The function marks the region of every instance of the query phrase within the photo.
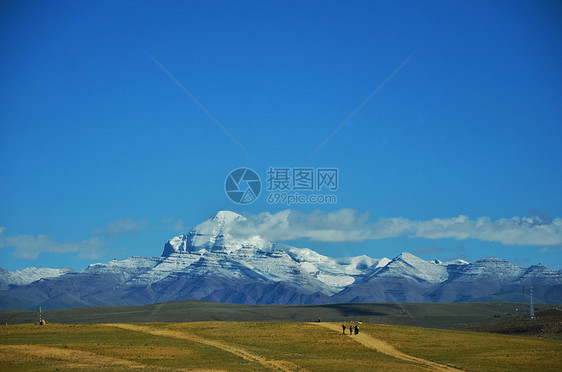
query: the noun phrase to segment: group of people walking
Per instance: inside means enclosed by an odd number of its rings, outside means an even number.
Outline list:
[[[351,325],[350,324],[349,329],[350,335],[351,335],[355,334],[356,336],[359,332],[359,328],[357,324],[353,325],[355,326]],[[344,334],[346,334],[346,330],[347,328],[345,324],[342,324],[343,335]]]

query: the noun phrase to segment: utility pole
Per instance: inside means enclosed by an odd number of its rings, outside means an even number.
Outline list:
[[[535,319],[534,311],[533,298],[533,288],[531,285],[530,290],[530,317],[531,319]]]

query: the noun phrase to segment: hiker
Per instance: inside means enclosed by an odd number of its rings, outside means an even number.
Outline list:
[[[359,328],[358,325],[355,325],[355,334],[356,336],[359,332]]]
[[[344,334],[345,336],[345,332],[346,328],[345,324],[342,324],[343,335]]]
[[[353,325],[350,325],[350,335],[353,335]]]

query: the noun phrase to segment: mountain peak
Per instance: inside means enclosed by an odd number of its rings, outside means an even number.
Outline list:
[[[402,253],[393,259],[395,260],[399,260],[407,262],[414,261],[425,261],[420,258],[408,252],[402,252]]]
[[[224,210],[217,212],[215,215],[210,218],[211,221],[218,222],[226,224],[239,220],[246,220],[246,218],[239,214],[231,211],[225,210]]]
[[[429,262],[410,253],[406,252],[402,252],[399,256],[396,257],[389,263],[378,273],[375,275],[390,277],[407,277],[411,279],[433,283],[441,282],[447,278],[447,271],[446,266],[437,264],[433,261]]]
[[[525,274],[533,272],[550,272],[550,270],[548,268],[543,265],[539,263],[540,264],[533,265],[527,268],[525,272]]]
[[[165,245],[162,256],[168,256],[174,253],[198,253],[203,254],[207,252],[215,252],[230,253],[243,249],[247,251],[256,250],[268,250],[272,248],[272,243],[267,242],[260,237],[256,236],[240,239],[235,238],[230,234],[238,229],[237,225],[246,221],[245,217],[234,212],[224,210],[219,212],[194,228],[186,235],[177,236],[169,240]]]
[[[0,268],[0,309],[42,303],[53,307],[142,304],[185,299],[239,303],[272,304],[400,301],[407,302],[453,302],[478,300],[521,299],[520,286],[533,286],[536,290],[537,302],[560,302],[558,287],[562,284],[562,273],[549,270],[540,264],[525,269],[498,258],[485,258],[470,264],[461,260],[442,262],[438,260],[427,261],[411,253],[403,252],[392,260],[385,258],[377,259],[366,256],[331,258],[307,248],[299,248],[280,243],[270,243],[257,235],[261,228],[252,228],[247,218],[231,211],[220,211],[195,227],[187,234],[174,237],[166,243],[162,257],[136,257],[95,264],[80,272],[73,272],[69,269],[30,268],[12,272]]]

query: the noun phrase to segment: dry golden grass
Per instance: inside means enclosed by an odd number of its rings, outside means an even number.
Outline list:
[[[137,363],[148,369],[160,368],[165,370],[190,369],[204,369],[209,370],[216,369],[250,371],[255,369],[253,364],[222,350],[206,346],[199,343],[172,339],[98,325],[70,325],[50,324],[46,326],[23,325],[13,326],[7,326],[0,328],[0,345],[34,345],[46,346],[64,351],[69,350],[80,352],[92,353],[104,357],[120,359]],[[24,351],[16,352],[4,349],[0,346],[0,370],[34,370],[38,371],[51,370],[56,367],[62,370],[69,370],[76,369],[76,365],[60,355],[53,355],[39,357]],[[97,360],[90,360],[87,369],[122,370],[130,369],[114,365],[107,366]],[[217,360],[221,361],[222,368],[216,367]],[[30,361],[38,362],[30,365]],[[22,364],[22,368],[17,367]]]
[[[429,370],[426,365],[389,356],[352,340],[352,336],[306,323],[208,322],[188,323],[147,323],[120,327],[105,325],[72,325],[50,324],[46,326],[18,325],[0,327],[0,370],[30,371],[75,370],[109,370],[113,371],[143,369],[158,370],[299,371],[366,371],[381,370],[404,371]],[[562,370],[561,359],[562,344],[558,341],[480,333],[438,330],[408,327],[362,324],[361,332],[382,340],[404,353],[420,358],[470,371]]]
[[[454,365],[470,371],[562,371],[562,343],[556,340],[542,339],[535,337],[502,335],[477,332],[455,331],[447,331],[423,328],[366,324],[362,328],[371,335],[384,340],[404,352],[442,363]]]

